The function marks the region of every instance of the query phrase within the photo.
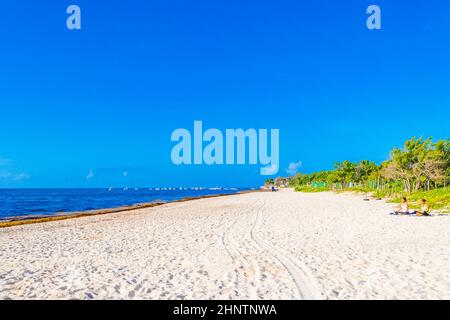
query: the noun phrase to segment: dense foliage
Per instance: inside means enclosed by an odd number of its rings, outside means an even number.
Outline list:
[[[289,178],[289,185],[299,191],[315,192],[329,190],[355,190],[371,192],[381,197],[388,196],[398,196],[408,194],[422,194],[419,192],[429,192],[433,191],[440,196],[439,203],[449,203],[446,198],[450,192],[448,187],[450,180],[450,140],[440,140],[434,143],[431,138],[426,139],[420,138],[412,138],[404,143],[403,148],[395,148],[391,151],[389,159],[379,165],[369,160],[365,160],[355,163],[346,160],[342,162],[335,163],[333,170],[323,171],[307,174],[301,173]]]

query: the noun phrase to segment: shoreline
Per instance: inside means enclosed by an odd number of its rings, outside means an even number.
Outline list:
[[[92,210],[82,211],[78,211],[63,213],[57,213],[53,215],[33,216],[17,216],[11,217],[11,220],[5,221],[0,221],[0,229],[23,225],[42,223],[56,221],[95,216],[124,212],[161,206],[166,204],[175,203],[179,203],[196,200],[220,197],[231,196],[255,192],[265,192],[261,189],[259,190],[250,190],[240,191],[236,193],[228,194],[219,194],[207,195],[196,197],[186,197],[181,199],[170,201],[156,201],[147,203],[143,203],[132,205]]]

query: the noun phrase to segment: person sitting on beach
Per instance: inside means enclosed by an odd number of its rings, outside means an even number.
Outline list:
[[[400,209],[394,212],[395,215],[402,214],[409,214],[409,207],[408,202],[406,197],[405,196],[402,200],[402,203]]]
[[[417,215],[420,216],[430,216],[430,213],[429,215],[430,210],[426,199],[422,199],[422,203],[421,210],[417,212]]]

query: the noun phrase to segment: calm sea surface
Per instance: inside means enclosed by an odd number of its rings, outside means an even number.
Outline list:
[[[9,220],[14,217],[21,217],[29,215],[42,215],[46,216],[61,213],[111,208],[122,206],[152,202],[157,200],[168,201],[172,201],[182,199],[188,197],[198,197],[207,195],[222,194],[234,194],[240,191],[249,190],[248,188],[233,188],[199,189],[186,188],[168,189],[146,189],[142,188],[138,189],[131,188],[129,189],[0,189],[0,220]]]

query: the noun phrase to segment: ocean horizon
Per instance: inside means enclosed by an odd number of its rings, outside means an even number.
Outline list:
[[[64,188],[20,189],[0,189],[0,221],[14,220],[14,219],[38,216],[51,216],[59,214],[66,214],[74,212],[97,210],[115,208],[125,206],[130,206],[161,201],[162,202],[170,202],[187,198],[195,198],[214,195],[225,194],[235,194],[244,191],[253,190],[257,188],[240,188],[218,187],[209,188],[197,187],[186,187],[126,188]]]

